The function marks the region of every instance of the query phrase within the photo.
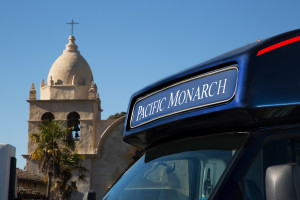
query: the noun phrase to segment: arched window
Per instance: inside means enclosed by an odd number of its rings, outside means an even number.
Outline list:
[[[55,119],[54,115],[50,112],[47,112],[43,114],[41,118],[42,121],[49,120],[47,121],[51,121]]]
[[[72,136],[74,139],[75,140],[79,140],[80,138],[80,123],[79,118],[80,120],[80,115],[76,112],[72,112],[68,114],[67,119],[67,124],[69,128],[72,128],[71,133],[72,131]]]

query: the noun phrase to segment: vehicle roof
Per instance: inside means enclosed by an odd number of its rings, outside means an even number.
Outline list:
[[[297,121],[297,117],[300,112],[300,79],[298,78],[300,73],[300,42],[298,41],[280,46],[283,42],[300,36],[300,30],[298,29],[269,38],[265,40],[249,44],[211,59],[200,64],[187,69],[158,81],[133,94],[130,101],[125,122],[123,137],[125,141],[138,147],[145,148],[168,139],[182,136],[182,132],[189,132],[189,134],[206,134],[232,130],[248,130],[260,126],[264,126],[281,123],[291,123]],[[228,103],[201,108],[177,114],[159,119],[148,123],[142,126],[135,128],[129,127],[132,112],[135,102],[140,98],[146,95],[191,77],[218,69],[223,68],[233,64],[237,64],[239,70],[236,96]],[[279,48],[274,48],[268,52],[258,55],[260,51],[275,46],[279,46]]]

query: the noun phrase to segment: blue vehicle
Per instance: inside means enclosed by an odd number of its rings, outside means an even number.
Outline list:
[[[300,199],[300,128],[300,30],[295,30],[244,46],[157,82],[136,93],[131,97],[126,118],[123,137],[124,141],[142,149],[144,154],[119,180],[104,197],[105,200],[169,200],[198,200],[215,199],[220,200],[243,199],[251,200],[280,199]]]

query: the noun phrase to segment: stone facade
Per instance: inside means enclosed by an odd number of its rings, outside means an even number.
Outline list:
[[[128,168],[134,160],[133,158],[136,154],[137,148],[123,142],[122,138],[119,134],[123,132],[123,128],[125,117],[122,117],[109,126],[104,132],[101,137],[97,146],[96,156],[93,160],[93,165],[94,169],[91,175],[93,177],[92,182],[92,187],[91,189],[95,191],[99,190],[98,196],[102,197],[105,193],[115,182]]]
[[[68,125],[72,128],[75,122],[80,126],[80,137],[76,142],[77,152],[85,156],[83,164],[88,170],[87,177],[87,181],[83,183],[78,183],[78,192],[73,194],[72,199],[82,199],[84,193],[94,189],[98,199],[104,195],[106,191],[132,163],[134,161],[135,149],[122,141],[122,137],[124,117],[116,120],[101,120],[101,100],[97,92],[98,88],[94,82],[92,73],[88,64],[80,54],[75,43],[75,37],[69,36],[69,43],[61,56],[55,61],[50,70],[47,81],[42,81],[40,89],[40,99],[36,99],[36,91],[33,83],[29,92],[29,108],[28,135],[38,132],[38,127],[42,120],[48,117],[54,120],[66,121]],[[30,155],[34,150],[34,146],[29,136],[28,143],[28,153],[23,156],[27,159],[26,170],[32,173],[39,173],[37,162],[30,160]],[[78,119],[72,121],[75,115]]]

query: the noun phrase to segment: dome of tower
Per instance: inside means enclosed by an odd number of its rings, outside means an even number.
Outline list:
[[[77,46],[75,43],[75,37],[70,35],[69,40],[69,44],[66,45],[66,49],[64,50],[62,55],[54,62],[49,72],[47,81],[48,85],[73,85],[90,86],[93,80],[93,76],[89,65],[85,59],[81,56]]]

